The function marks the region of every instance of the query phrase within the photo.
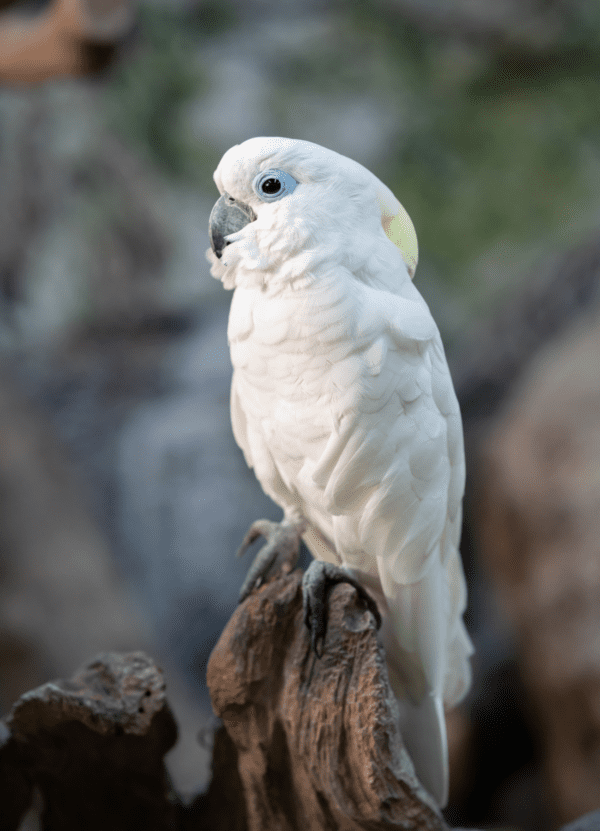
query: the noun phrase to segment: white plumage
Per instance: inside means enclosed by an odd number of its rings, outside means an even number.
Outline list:
[[[426,304],[411,281],[417,257],[415,232],[403,208],[386,186],[358,163],[311,143],[278,138],[254,138],[227,151],[214,174],[219,190],[250,209],[254,219],[226,238],[220,259],[209,251],[213,275],[234,291],[228,331],[233,367],[231,410],[234,435],[266,493],[282,508],[287,521],[309,523],[303,537],[314,557],[343,565],[373,593],[385,618],[382,630],[392,685],[399,703],[402,733],[420,778],[441,805],[446,802],[448,781],[444,704],[451,707],[464,695],[470,683],[469,658],[472,648],[462,620],[467,596],[458,550],[465,471],[461,419],[439,332]],[[284,172],[298,183],[293,191],[265,201],[256,189],[257,175],[265,171]]]

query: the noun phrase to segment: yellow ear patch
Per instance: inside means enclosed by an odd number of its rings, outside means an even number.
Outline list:
[[[414,278],[416,268],[418,260],[418,243],[415,229],[411,220],[408,214],[402,205],[398,203],[398,212],[392,217],[382,215],[382,224],[387,237],[398,247],[401,252],[411,278]]]
[[[415,229],[409,215],[387,186],[377,180],[377,198],[380,209],[382,226],[386,235],[399,249],[406,264],[411,280],[414,276],[418,260],[418,243]]]

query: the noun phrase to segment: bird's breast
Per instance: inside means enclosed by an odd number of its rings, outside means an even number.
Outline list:
[[[339,380],[349,373],[358,345],[353,335],[355,317],[354,296],[334,281],[311,290],[270,297],[260,290],[236,289],[230,313],[229,332],[231,356],[236,375],[236,383],[246,417],[262,430],[272,452],[317,459],[334,427],[336,404],[345,384]]]

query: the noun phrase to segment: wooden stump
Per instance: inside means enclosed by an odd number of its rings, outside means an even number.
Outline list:
[[[342,583],[330,594],[328,631],[323,658],[318,660],[310,648],[308,633],[302,619],[301,574],[296,572],[275,580],[257,590],[236,610],[210,657],[207,678],[213,704],[237,750],[239,773],[244,791],[249,831],[335,831],[439,830],[446,827],[436,807],[417,779],[397,727],[396,703],[389,684],[385,661],[371,614],[358,601],[354,589]]]
[[[48,683],[22,696],[14,706],[5,724],[0,723],[0,831],[17,831],[22,816],[29,806],[34,787],[41,793],[43,829],[69,831],[85,828],[89,831],[123,831],[136,828],[160,831],[177,828],[177,806],[172,797],[162,757],[176,741],[177,729],[165,699],[165,684],[161,671],[143,652],[126,654],[110,653],[99,656],[68,680]]]

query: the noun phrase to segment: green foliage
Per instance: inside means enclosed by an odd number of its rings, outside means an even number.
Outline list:
[[[358,98],[374,102],[395,123],[387,152],[375,172],[392,187],[413,218],[419,237],[422,263],[461,292],[472,276],[474,267],[485,269],[501,249],[510,253],[517,272],[527,251],[570,245],[591,227],[600,198],[600,6],[576,0],[564,5],[557,33],[524,43],[462,39],[454,31],[432,33],[408,22],[393,3],[377,0],[354,0],[353,4],[333,3],[322,19],[330,28],[303,31],[299,44],[265,51],[271,74],[270,105],[279,133],[320,140],[310,133],[321,112]],[[243,44],[246,34],[233,6],[222,0],[211,0],[186,13],[142,5],[137,43],[115,74],[108,91],[113,124],[120,134],[170,174],[200,185],[208,181],[223,148],[214,149],[194,139],[182,113],[205,88],[200,59],[202,45],[232,29]]]
[[[397,99],[389,102],[399,110],[398,140],[381,174],[406,206],[417,227],[423,256],[437,265],[437,272],[456,283],[469,276],[469,267],[497,245],[522,251],[546,238],[549,243],[569,244],[588,228],[590,214],[597,208],[600,183],[597,161],[600,134],[600,14],[592,14],[589,6],[571,7],[557,43],[544,51],[504,45],[475,44],[458,41],[453,34],[427,35],[405,21],[390,4],[384,6],[368,0],[355,3],[354,19],[357,30],[377,43],[376,49],[387,57],[389,72],[399,79]]]
[[[108,87],[107,98],[111,126],[125,140],[134,146],[171,176],[191,178],[198,181],[214,166],[215,158],[207,148],[199,147],[183,126],[181,115],[185,106],[204,90],[204,81],[197,57],[198,41],[219,31],[231,24],[232,18],[225,5],[215,3],[204,6],[194,14],[171,10],[166,7],[141,6],[133,51],[119,65]]]
[[[502,240],[509,239],[518,247],[551,232],[567,221],[565,206],[570,204],[574,212],[584,212],[592,196],[586,167],[581,158],[581,143],[591,132],[600,115],[600,83],[586,101],[581,101],[582,88],[570,79],[559,79],[544,88],[514,88],[488,95],[453,95],[442,100],[431,110],[429,123],[404,138],[395,168],[394,184],[411,209],[414,221],[421,230],[422,247],[434,258],[448,261],[457,270],[478,254]]]
[[[235,24],[237,20],[235,10],[227,3],[211,0],[207,0],[207,2],[202,2],[198,7],[190,16],[190,23],[193,28],[196,35],[199,39],[215,37],[232,28]]]

